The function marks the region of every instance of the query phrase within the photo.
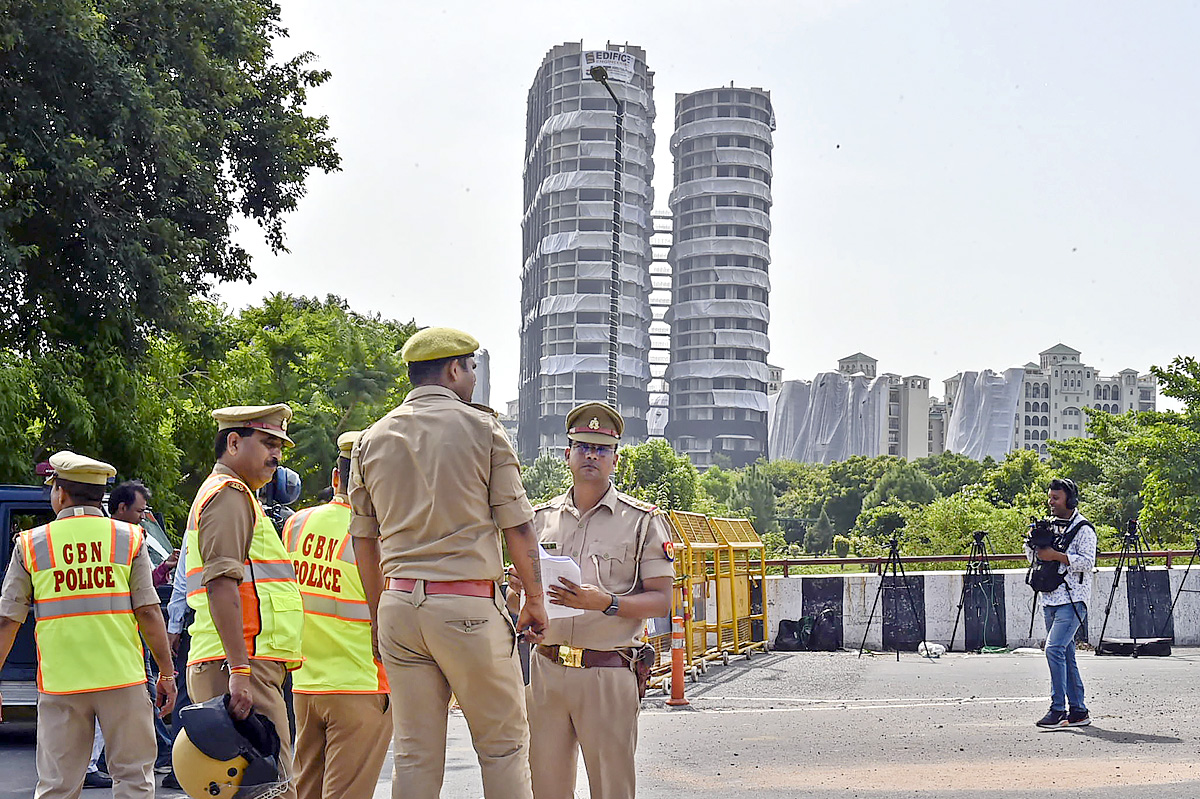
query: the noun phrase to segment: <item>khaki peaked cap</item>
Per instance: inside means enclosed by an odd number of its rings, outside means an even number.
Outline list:
[[[339,457],[350,458],[352,450],[354,445],[362,435],[363,431],[356,430],[342,433],[337,439],[337,444],[339,452]]]
[[[577,406],[568,413],[566,420],[567,435],[568,439],[585,443],[617,445],[624,429],[624,420],[618,411],[606,403],[598,402],[588,402]]]
[[[472,336],[462,331],[445,327],[431,327],[418,332],[408,339],[401,350],[401,356],[405,363],[437,360],[474,354],[480,347],[479,341]]]
[[[50,484],[57,478],[90,485],[106,485],[109,479],[116,476],[116,469],[110,464],[80,455],[70,451],[65,450],[56,453],[49,458],[49,463],[55,472],[46,478],[45,484]]]
[[[261,406],[234,406],[212,410],[211,415],[218,423],[218,429],[248,428],[260,430],[283,440],[287,446],[295,446],[287,433],[288,421],[292,418],[293,414],[289,406],[283,402],[271,405]]]

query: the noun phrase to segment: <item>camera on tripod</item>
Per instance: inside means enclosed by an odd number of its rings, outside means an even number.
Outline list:
[[[1127,520],[1127,526],[1124,538],[1126,542],[1132,545],[1137,545],[1139,538],[1139,526],[1137,518],[1135,517]]]

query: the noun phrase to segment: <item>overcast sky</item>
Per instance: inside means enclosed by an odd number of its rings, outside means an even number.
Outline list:
[[[657,209],[668,210],[674,94],[730,83],[770,89],[777,119],[774,155],[770,361],[783,367],[785,379],[809,378],[857,350],[879,358],[881,370],[932,377],[931,394],[954,372],[1021,365],[1060,341],[1082,351],[1085,362],[1107,373],[1167,364],[1176,354],[1200,354],[1195,313],[1200,255],[1200,58],[1196,44],[1200,13],[1196,2],[868,2],[424,3],[377,0],[281,0],[290,37],[279,52],[314,51],[334,78],[311,95],[311,110],[329,115],[344,170],[310,178],[308,196],[286,224],[290,254],[272,256],[252,224],[242,224],[239,239],[254,253],[257,281],[219,287],[219,295],[236,308],[274,291],[345,297],[354,309],[471,331],[493,355],[492,404],[500,408],[517,394],[522,198],[526,93],[548,48],[568,40],[599,50],[610,40],[641,45],[655,74]]]

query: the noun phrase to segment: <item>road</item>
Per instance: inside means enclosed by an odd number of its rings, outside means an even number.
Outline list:
[[[1043,732],[1032,724],[1048,708],[1046,665],[1040,654],[974,656],[954,653],[930,662],[914,655],[857,657],[852,653],[774,653],[711,668],[698,684],[689,684],[690,708],[667,710],[659,693],[647,697],[642,715],[638,799],[664,799],[695,794],[734,799],[788,796],[886,799],[917,794],[936,799],[957,799],[988,794],[1049,799],[1084,796],[1129,799],[1200,796],[1200,734],[1195,723],[1200,707],[1194,686],[1200,673],[1200,650],[1182,649],[1170,658],[1099,658],[1080,652],[1080,662],[1094,724],[1087,728]],[[0,799],[31,797],[34,778],[32,733],[26,730],[0,731]],[[483,792],[464,720],[456,713],[451,720],[444,798],[475,799]],[[385,768],[375,797],[390,797],[390,768]],[[88,790],[84,799],[104,799],[110,791]],[[577,797],[589,796],[582,768]],[[183,794],[159,790],[160,798]]]

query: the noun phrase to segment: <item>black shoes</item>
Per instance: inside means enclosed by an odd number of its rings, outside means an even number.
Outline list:
[[[1068,711],[1051,709],[1046,715],[1036,722],[1037,727],[1048,728],[1064,727],[1068,726]]]
[[[1086,726],[1092,724],[1088,710],[1075,711],[1075,710],[1067,711],[1051,709],[1047,714],[1036,722],[1037,726],[1044,728],[1075,727]]]
[[[113,781],[109,775],[100,771],[90,771],[86,773],[83,785],[84,788],[111,788],[113,785]]]
[[[181,790],[181,787],[173,771],[171,771],[162,779],[161,787],[171,789]]]

